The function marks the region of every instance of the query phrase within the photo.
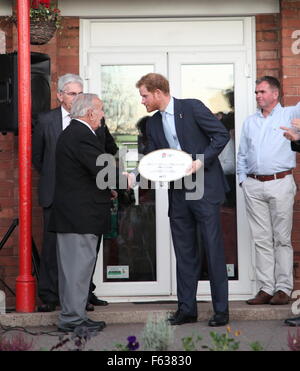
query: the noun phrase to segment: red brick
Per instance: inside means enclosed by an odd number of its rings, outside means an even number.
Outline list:
[[[291,96],[289,97],[285,97],[284,101],[284,105],[287,106],[291,106],[296,105],[299,101],[299,96]],[[300,225],[299,226],[300,228]]]
[[[278,50],[279,48],[279,43],[275,41],[258,41],[256,44],[256,50],[259,51],[271,51]]]
[[[281,8],[283,13],[283,15],[286,9],[295,8],[300,8],[300,4],[299,0],[281,0]]]
[[[263,51],[258,51],[257,54],[257,59],[274,59],[278,58],[278,52],[275,50],[265,50],[267,51],[261,50]]]
[[[16,256],[0,256],[0,265],[7,266],[17,266],[18,264],[18,257]]]
[[[278,59],[274,60],[258,60],[257,63],[257,68],[260,69],[279,69],[280,66],[279,61]]]
[[[293,19],[295,18],[287,18],[283,17],[282,22],[282,26],[283,28],[298,29],[300,28],[300,22],[299,18]]]
[[[290,55],[292,56],[284,57],[282,59],[282,65],[287,66],[300,66],[300,59],[298,55],[298,57],[294,55]]]

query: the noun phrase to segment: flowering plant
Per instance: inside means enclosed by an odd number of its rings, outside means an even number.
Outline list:
[[[51,0],[31,0],[30,14],[30,18],[31,20],[40,21],[47,21],[55,23],[57,29],[60,27],[61,20],[61,16],[60,11],[55,5],[51,3]]]

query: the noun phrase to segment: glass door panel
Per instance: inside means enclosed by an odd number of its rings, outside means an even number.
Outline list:
[[[167,198],[166,191],[151,189],[142,189],[137,186],[132,190],[118,189],[118,199],[112,202],[111,217],[112,229],[110,233],[103,236],[102,261],[97,266],[101,286],[101,295],[137,295],[170,294],[170,278],[163,274],[163,270],[166,263],[170,271],[170,250],[165,248],[167,242],[170,247],[170,239],[167,212]],[[106,55],[101,57],[97,55],[91,58],[94,72],[98,77],[99,87],[94,82],[90,87],[90,91],[95,88],[103,101],[106,123],[119,148],[117,159],[119,166],[128,171],[134,169],[138,163],[138,158],[142,155],[146,138],[144,136],[144,128],[147,118],[147,113],[141,102],[141,98],[135,85],[142,75],[156,71],[164,74],[166,66],[166,55],[149,56],[132,54],[122,54],[121,61],[118,55]],[[165,233],[161,233],[161,226],[165,226]]]
[[[226,196],[226,200],[221,209],[221,218],[228,276],[230,284],[230,293],[234,292],[240,294],[251,291],[251,284],[247,269],[244,268],[251,259],[251,253],[245,249],[247,246],[238,243],[237,203],[235,166],[236,146],[236,132],[237,114],[242,117],[244,103],[241,98],[235,101],[236,91],[241,97],[247,90],[247,81],[244,72],[243,53],[229,53],[221,56],[217,53],[175,53],[169,53],[169,60],[170,80],[174,96],[181,98],[196,98],[202,101],[224,125],[230,134],[230,140],[219,156],[220,161],[230,189]],[[202,260],[202,266],[198,294],[209,294],[208,272],[205,253],[202,244],[200,231],[198,237],[198,243]],[[248,115],[245,111],[243,119]],[[243,123],[238,121],[239,126]],[[176,278],[173,276],[172,283]]]
[[[112,208],[112,219],[113,229],[110,234],[104,235],[103,246],[103,282],[126,282],[157,281],[156,262],[156,232],[155,189],[146,190],[136,187],[132,190],[118,190],[119,195]],[[139,137],[138,123],[146,119],[144,107],[140,103],[140,97],[138,91],[135,87],[135,83],[142,76],[153,71],[154,65],[106,65],[101,68],[102,91],[101,96],[104,103],[106,122],[120,149],[127,149],[123,166],[128,172],[137,166],[138,154],[142,154],[142,149],[139,150],[138,142],[140,142]]]
[[[229,280],[238,279],[237,248],[237,233],[236,210],[235,147],[235,137],[234,130],[235,126],[234,117],[234,64],[186,64],[181,66],[181,74],[182,96],[184,98],[193,97],[201,100],[214,114],[224,125],[230,134],[230,140],[220,155],[219,158],[229,186],[230,190],[226,195],[226,200],[221,209],[221,219],[222,223],[225,252]],[[200,280],[208,280],[208,274],[205,253],[201,243],[201,237],[199,233],[198,242],[202,258],[202,267]]]

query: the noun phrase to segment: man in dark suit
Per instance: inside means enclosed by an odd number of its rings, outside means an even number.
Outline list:
[[[300,152],[300,119],[298,118],[292,120],[291,125],[292,123],[292,128],[286,127],[281,127],[284,131],[283,135],[289,140],[291,141],[291,148],[293,151]],[[297,327],[295,326],[300,326],[300,316],[292,318],[289,318],[284,321],[286,325]]]
[[[45,312],[54,311],[59,303],[58,290],[58,280],[56,250],[56,234],[48,231],[49,218],[51,213],[54,194],[55,176],[55,153],[57,140],[62,131],[70,124],[70,118],[69,114],[75,97],[83,92],[83,82],[80,76],[72,74],[67,74],[60,77],[58,81],[57,96],[61,106],[48,112],[39,115],[32,139],[32,160],[35,167],[40,174],[38,194],[40,207],[43,207],[44,225],[43,245],[40,263],[40,267],[38,287],[38,294],[43,304],[38,307],[38,311]],[[100,140],[105,144],[108,153],[115,154],[118,149],[106,126],[102,125],[97,131]],[[99,299],[91,292],[96,288],[92,281],[91,282],[88,309],[93,310],[93,305],[107,305],[107,302]]]
[[[170,96],[168,80],[163,76],[155,73],[151,73],[142,77],[137,83],[142,100],[148,112],[158,110],[147,122],[147,142],[146,153],[169,147],[182,150],[192,155],[194,161],[192,167],[186,175],[195,174],[204,165],[204,196],[200,199],[189,199],[188,194],[185,189],[169,189],[169,215],[173,242],[176,256],[178,309],[174,315],[169,319],[171,325],[179,325],[185,323],[197,321],[197,307],[196,296],[198,281],[200,274],[200,261],[197,243],[197,228],[200,228],[202,239],[207,256],[214,315],[209,321],[209,326],[221,326],[227,324],[229,319],[228,308],[228,284],[220,220],[220,206],[225,198],[225,189],[226,181],[218,157],[229,139],[228,132],[222,124],[201,101],[194,99],[176,99]],[[204,164],[196,155],[204,154]],[[133,176],[128,178],[131,184]]]
[[[100,125],[100,121],[103,116],[103,104],[96,94],[80,94],[74,100],[71,110],[71,115],[73,119],[70,124],[60,135],[56,147],[56,176],[54,200],[49,226],[49,230],[57,233],[57,251],[59,286],[59,297],[62,310],[59,316],[59,330],[66,332],[72,331],[79,326],[84,326],[90,329],[99,331],[105,327],[105,323],[92,321],[86,317],[86,304],[88,297],[89,286],[96,260],[98,241],[101,240],[102,234],[110,232],[110,206],[111,192],[109,188],[99,189],[96,183],[96,176],[103,167],[96,165],[98,156],[105,153],[105,146],[99,140],[95,132]]]

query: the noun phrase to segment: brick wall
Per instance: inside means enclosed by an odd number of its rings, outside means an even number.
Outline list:
[[[57,107],[56,92],[57,80],[59,76],[68,72],[73,73],[79,73],[79,19],[66,17],[63,21],[61,31],[57,31],[54,37],[48,44],[39,46],[31,46],[31,51],[39,52],[48,54],[51,58],[51,94],[52,98],[51,103],[52,108]],[[18,138],[9,132],[6,136],[0,135],[0,239],[4,236],[13,219],[18,217]],[[19,236],[17,227],[3,248],[0,253],[0,278],[4,279],[6,284],[15,292],[15,281],[18,274],[18,242]],[[38,176],[33,168],[32,215],[32,219],[33,237],[38,248],[41,249],[42,239],[42,209],[38,206],[37,193]],[[17,49],[17,35],[15,26],[5,20],[0,18],[0,30],[5,32],[5,39],[0,38],[6,49],[6,52],[11,52]],[[15,306],[15,297],[7,290],[5,290],[7,297],[7,307]],[[4,289],[2,285],[0,283],[0,289]]]
[[[257,76],[271,75],[280,79],[283,86],[283,104],[288,105],[296,103],[300,94],[300,57],[297,53],[297,39],[292,39],[293,32],[300,30],[300,0],[296,1],[281,1],[281,14],[256,15],[256,30]],[[57,104],[56,99],[56,84],[58,76],[68,72],[79,73],[79,22],[78,18],[65,17],[63,23],[63,27],[47,45],[39,46],[31,46],[31,50],[49,54],[51,58],[51,76],[52,104],[53,109]],[[0,135],[0,239],[4,235],[13,218],[18,216],[18,161],[17,157],[18,149],[17,137],[10,134],[4,136]],[[5,279],[6,283],[14,289],[15,285],[15,279],[18,273],[18,227],[0,253],[0,277]],[[300,193],[299,191],[296,198],[295,206],[293,236],[293,244],[295,248],[295,288],[300,289]],[[42,214],[37,202],[37,174],[33,170],[33,236],[39,249],[42,239]],[[16,29],[11,25],[0,19],[0,29],[6,33],[5,39],[7,52],[16,50],[17,42]],[[8,307],[14,305],[14,299],[6,289]],[[300,167],[296,171],[296,179],[299,187],[300,183]]]

